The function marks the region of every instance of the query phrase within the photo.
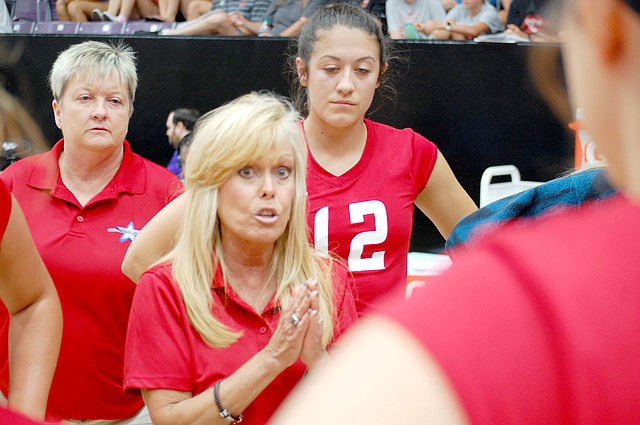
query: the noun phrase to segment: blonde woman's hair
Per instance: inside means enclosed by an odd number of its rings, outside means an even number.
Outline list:
[[[118,84],[126,84],[132,109],[138,82],[135,53],[131,47],[122,43],[115,44],[96,41],[87,41],[72,46],[59,54],[50,71],[49,80],[52,95],[56,101],[60,101],[64,93],[67,83],[75,76],[79,76],[89,82],[96,78],[114,78]]]
[[[270,153],[276,143],[287,143],[293,151],[294,161],[293,177],[295,188],[289,221],[283,233],[276,242],[267,278],[277,284],[275,299],[284,309],[290,300],[293,288],[311,278],[317,279],[319,288],[319,313],[323,320],[323,342],[325,346],[331,341],[335,319],[332,300],[332,263],[330,259],[315,252],[308,242],[306,214],[306,163],[307,149],[297,113],[288,101],[273,94],[255,92],[243,96],[204,115],[196,125],[185,172],[187,203],[186,213],[175,248],[166,258],[173,261],[173,277],[179,284],[190,321],[206,343],[214,347],[223,348],[232,344],[241,336],[241,332],[229,328],[212,315],[213,301],[211,289],[217,268],[221,269],[223,276],[228,276],[225,254],[222,248],[218,207],[218,193],[220,186],[243,167]]]

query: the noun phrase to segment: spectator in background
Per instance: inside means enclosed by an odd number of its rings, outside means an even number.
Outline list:
[[[494,6],[498,10],[498,14],[504,27],[506,23],[508,12],[512,0],[489,0],[490,4]],[[443,5],[447,11],[447,12],[451,9],[457,4],[462,3],[462,0],[441,0]]]
[[[447,14],[445,20],[440,22],[430,21],[417,25],[416,28],[426,34],[429,34],[431,39],[446,40],[469,40],[481,34],[489,32],[490,33],[500,32],[504,29],[497,12],[496,8],[484,0],[463,0],[462,4],[455,5]]]
[[[0,33],[12,33],[11,20],[11,16],[5,1],[3,0],[0,3]]]
[[[193,133],[191,132],[184,136],[180,143],[178,150],[179,150],[178,161],[181,170],[184,170],[193,137]],[[184,179],[184,173],[181,173],[180,177],[182,182]]]
[[[212,4],[212,0],[191,0],[189,4],[185,18],[188,21],[193,20],[198,18],[209,11],[210,11]]]
[[[200,113],[197,109],[179,108],[169,113],[166,123],[167,132],[166,133],[170,146],[175,150],[172,157],[166,167],[179,178],[182,174],[182,172],[179,160],[179,147],[182,139],[192,131],[198,118],[200,117]]]
[[[557,34],[550,33],[546,27],[545,18],[542,13],[545,5],[549,0],[513,0],[510,7],[507,20],[506,33],[521,37],[528,38],[532,41],[537,42],[556,42],[560,40]]]
[[[47,419],[52,420],[121,420],[136,417],[132,424],[151,423],[145,415],[141,396],[123,393],[123,367],[126,330],[135,284],[120,272],[120,267],[125,251],[141,227],[180,191],[182,186],[176,177],[164,168],[133,153],[125,137],[132,112],[137,84],[135,55],[131,47],[88,40],[70,47],[59,54],[49,74],[55,123],[61,129],[63,138],[48,152],[19,160],[0,173],[0,178],[13,193],[23,209],[37,248],[52,277],[60,298],[64,316],[62,345],[47,404]],[[0,387],[7,393],[7,357],[0,354]],[[8,330],[5,325],[0,331],[3,342],[8,339]],[[6,310],[0,313],[1,321],[6,324]]]
[[[512,0],[498,0],[500,3],[501,8],[495,7],[498,8],[498,15],[502,23],[503,27],[506,27],[507,20],[510,7]]]
[[[148,17],[157,16],[159,13],[158,0],[108,0],[108,7],[106,11],[100,8],[96,8],[92,11],[91,18],[92,21],[101,21],[125,23],[131,19],[136,20]]]
[[[176,29],[164,29],[159,32],[160,35],[210,35],[245,36],[253,36],[257,35],[269,8],[271,0],[214,0],[210,11],[196,19],[182,23]]]
[[[108,0],[56,0],[56,10],[59,21],[85,22],[91,20],[93,10],[97,9],[102,11],[106,11],[109,3]]]
[[[263,36],[295,37],[299,35],[309,16],[319,8],[331,2],[333,0],[272,0],[266,16],[260,29],[258,35]]]
[[[414,25],[421,22],[434,21],[439,22],[445,20],[446,12],[440,0],[387,0],[386,5],[386,13],[387,25],[389,36],[393,39],[426,39],[428,35],[421,31],[417,31]]]
[[[447,12],[452,9],[455,5],[459,3],[458,1],[454,0],[441,0],[441,4],[442,4],[446,12]]]

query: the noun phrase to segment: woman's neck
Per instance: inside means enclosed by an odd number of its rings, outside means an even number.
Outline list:
[[[66,187],[72,192],[81,205],[85,205],[95,196],[102,191],[113,178],[117,172],[123,159],[123,149],[121,148],[107,155],[103,153],[81,153],[66,149],[62,151],[58,160],[61,178]]]
[[[308,118],[304,123],[304,127],[305,137],[310,150],[315,160],[326,170],[334,175],[339,176],[343,174],[357,164],[362,156],[366,145],[367,135],[366,124],[362,121],[350,126],[337,128],[336,127],[327,125],[321,121]]]
[[[261,246],[249,247],[223,238],[223,249],[225,254],[226,276],[227,281],[234,289],[237,294],[246,302],[254,308],[256,312],[261,313],[273,297],[275,290],[275,283],[271,281],[269,274],[270,267],[273,254],[273,246],[267,247]]]

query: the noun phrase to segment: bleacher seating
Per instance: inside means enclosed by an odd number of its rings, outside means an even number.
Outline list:
[[[49,22],[40,22],[36,23],[32,33],[36,34],[78,34],[78,29],[80,24],[78,22],[60,21],[53,21]]]
[[[12,31],[13,33],[24,34],[32,34],[34,27],[35,23],[30,21],[15,21],[11,23],[12,27]]]
[[[158,22],[136,21],[129,21],[125,27],[124,34],[134,34],[137,32],[156,32],[162,29],[167,29],[175,27],[175,22]]]
[[[79,27],[78,34],[89,35],[118,35],[123,33],[125,24],[118,22],[82,22]]]
[[[12,21],[44,22],[57,20],[57,14],[55,6],[55,0],[15,0],[11,10]]]

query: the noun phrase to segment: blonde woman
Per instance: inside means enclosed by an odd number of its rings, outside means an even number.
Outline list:
[[[206,114],[196,127],[185,172],[186,210],[175,248],[158,264],[143,274],[139,282],[130,317],[125,364],[125,388],[141,390],[155,425],[210,424],[240,421],[244,415],[251,424],[264,424],[286,395],[308,370],[327,357],[326,347],[357,317],[347,270],[312,251],[307,238],[305,185],[306,149],[297,114],[288,103],[272,95],[252,93]]]

